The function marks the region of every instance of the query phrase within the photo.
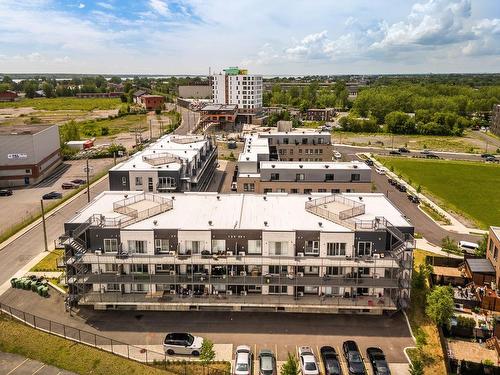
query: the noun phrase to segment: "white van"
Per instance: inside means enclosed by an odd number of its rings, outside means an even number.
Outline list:
[[[478,244],[466,241],[459,241],[459,246],[462,251],[473,254],[479,247],[479,245]]]

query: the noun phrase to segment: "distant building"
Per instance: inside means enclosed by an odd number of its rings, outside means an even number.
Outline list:
[[[208,85],[184,85],[178,87],[178,91],[179,97],[184,98],[203,99],[212,98],[212,86]]]
[[[141,99],[140,99],[142,96],[147,94],[147,91],[143,90],[138,90],[133,93],[133,102],[137,104],[141,104]]]
[[[498,136],[500,136],[500,104],[498,104],[494,106],[493,110],[492,123],[491,121],[490,131]]]
[[[78,98],[116,98],[120,97],[123,93],[124,92],[111,92],[107,93],[77,93],[75,96]]]
[[[325,109],[319,108],[311,108],[313,109],[308,109],[305,113],[301,115],[302,120],[311,121],[330,121],[334,119],[337,113],[336,109],[332,108],[323,108]]]
[[[213,100],[215,104],[230,104],[237,105],[239,109],[249,112],[262,108],[262,75],[249,75],[247,70],[236,67],[232,67],[225,69],[223,73],[213,75],[212,84]]]
[[[4,92],[0,92],[0,102],[12,102],[18,99],[18,94],[14,91],[8,90]]]
[[[146,110],[150,111],[160,109],[162,109],[165,102],[165,97],[160,95],[144,95],[140,96],[140,103]]]
[[[57,125],[32,125],[28,126],[0,126],[0,187],[32,185],[40,181],[47,176],[61,163],[59,129]]]

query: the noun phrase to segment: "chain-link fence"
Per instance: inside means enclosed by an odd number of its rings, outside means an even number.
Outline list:
[[[70,340],[106,351],[135,361],[152,365],[158,368],[163,368],[169,372],[181,375],[231,375],[230,371],[210,365],[205,365],[199,361],[189,360],[173,360],[163,352],[156,351],[129,344],[60,323],[17,309],[5,304],[0,303],[0,314],[4,314],[20,321],[36,329]]]

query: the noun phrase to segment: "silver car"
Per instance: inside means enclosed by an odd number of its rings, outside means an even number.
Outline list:
[[[165,353],[169,355],[180,354],[188,355],[199,356],[201,348],[203,342],[203,338],[192,335],[188,333],[170,333],[166,335],[164,342],[164,349]]]
[[[234,368],[233,375],[252,375],[252,370],[253,356],[250,347],[245,345],[241,345],[236,348]]]

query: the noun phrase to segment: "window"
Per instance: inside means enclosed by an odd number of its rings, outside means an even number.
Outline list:
[[[141,293],[149,291],[147,290],[149,289],[147,284],[132,284],[131,286],[131,290],[132,292],[136,292]]]
[[[155,239],[155,251],[158,253],[164,253],[169,251],[169,240],[165,239]]]
[[[171,177],[159,177],[158,188],[158,190],[161,190],[174,188],[176,187],[175,178]]]
[[[302,149],[297,150],[299,151],[299,154],[302,154]]]
[[[496,246],[494,248],[494,254],[493,256],[496,261],[498,254],[498,250]]]
[[[130,253],[141,254],[147,253],[146,252],[147,246],[146,241],[142,241],[130,240],[128,242],[128,248]]]
[[[32,170],[30,169],[26,169],[25,172],[27,174],[31,174],[32,172]]]
[[[200,241],[186,241],[186,250],[188,250],[192,253],[190,254],[200,254],[201,252],[202,242]]]
[[[245,183],[243,184],[244,188],[244,191],[247,192],[254,192],[255,190],[255,184],[253,183]]]
[[[351,181],[360,181],[360,174],[351,174]]]
[[[361,256],[367,256],[371,255],[372,246],[372,242],[367,242],[361,241],[363,242],[358,242],[358,255]]]
[[[337,194],[340,193],[340,189],[331,189],[331,193],[333,194]]]
[[[127,179],[124,175],[122,178],[122,185],[125,186],[126,186],[127,182]]]
[[[218,253],[221,252],[221,253],[226,251],[226,247],[225,240],[212,240],[212,252]]]
[[[359,267],[358,270],[358,274],[361,275],[369,275],[370,273],[370,268],[366,267]]]
[[[146,264],[132,264],[130,267],[130,272],[133,273],[148,273],[148,265]]]
[[[299,173],[297,174],[296,175],[296,181],[303,181],[305,179],[305,175],[303,173]]]
[[[272,191],[272,188],[264,188],[263,192],[264,194],[269,193],[273,192]]]
[[[142,177],[135,177],[135,185],[138,186],[142,186]]]
[[[274,181],[279,180],[279,173],[271,173],[271,181]]]
[[[308,139],[306,138],[302,138],[302,144],[308,144]]]
[[[248,240],[248,254],[261,254],[262,252],[262,241],[260,240]]]
[[[269,294],[287,294],[287,286],[285,285],[270,285],[269,288]]]
[[[283,140],[283,144],[289,144],[289,139],[288,138],[284,138]]]
[[[277,188],[276,191],[278,193],[286,193],[286,189],[282,188]]]
[[[118,271],[118,264],[105,264],[104,267],[104,272],[107,273],[117,273]]]
[[[328,190],[324,189],[320,188],[322,189],[318,189],[318,192],[324,193]]]
[[[319,254],[319,241],[306,241],[305,244],[305,254],[312,254],[316,255]]]
[[[172,271],[174,270],[174,266],[170,264],[156,264],[156,265],[155,269],[157,273],[162,273]]]
[[[294,188],[293,187],[290,191],[291,194],[298,194],[298,189]]]
[[[327,256],[345,256],[346,254],[346,243],[327,243]]]
[[[330,266],[331,267],[327,267],[327,269],[326,274],[330,276],[336,276],[343,275],[344,273],[344,267]]]
[[[152,177],[148,177],[148,191],[152,192],[153,190],[153,179]]]
[[[304,194],[311,194],[312,193],[312,189],[304,189]]]
[[[334,181],[334,174],[325,174],[325,181]]]
[[[120,290],[120,284],[116,284],[115,283],[111,284],[106,284],[106,291],[111,292],[119,292]]]
[[[118,250],[118,240],[116,239],[104,239],[104,251],[105,253],[110,252],[117,252]]]
[[[269,242],[269,249],[270,255],[280,256],[283,255],[287,255],[287,247],[288,243],[286,242]]]

